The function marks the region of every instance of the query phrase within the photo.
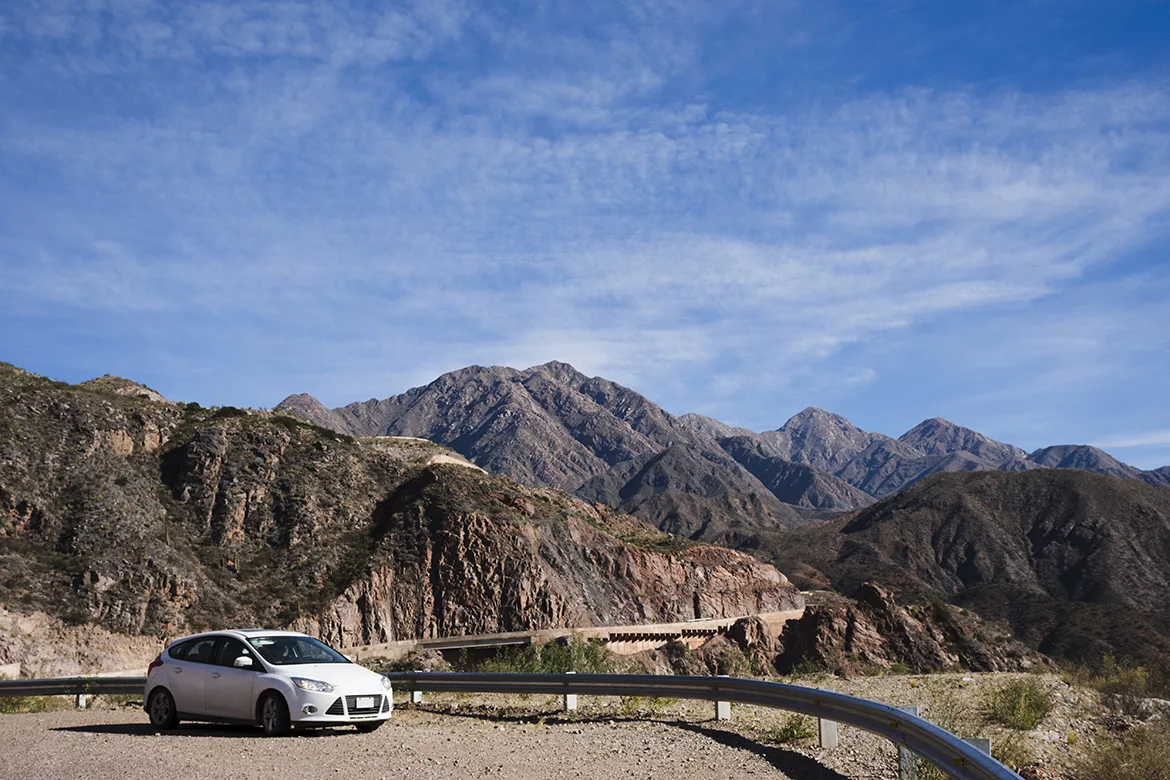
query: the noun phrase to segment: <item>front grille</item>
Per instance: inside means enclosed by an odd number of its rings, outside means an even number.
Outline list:
[[[382,713],[390,711],[390,698],[385,696],[382,708]]]
[[[325,712],[326,715],[337,716],[342,716],[345,714],[343,706],[343,701],[341,697],[338,697]]]
[[[378,714],[383,706],[383,697],[379,694],[365,696],[345,696],[345,703],[349,716]],[[368,707],[358,708],[357,703],[359,698],[372,698],[374,701],[372,707]]]

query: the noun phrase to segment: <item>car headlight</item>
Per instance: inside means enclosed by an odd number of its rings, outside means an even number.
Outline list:
[[[382,676],[381,681],[382,685],[385,690],[391,690],[391,682],[386,676]]]
[[[328,693],[335,691],[334,686],[326,682],[302,678],[294,678],[291,679],[295,685],[300,688],[308,691]]]

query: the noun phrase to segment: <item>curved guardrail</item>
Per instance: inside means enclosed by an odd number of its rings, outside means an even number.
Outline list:
[[[998,761],[930,722],[890,706],[825,690],[774,682],[724,677],[701,677],[653,675],[476,673],[404,672],[387,675],[398,688],[412,691],[533,694],[572,694],[602,696],[651,696],[734,702],[781,709],[847,724],[881,735],[923,757],[957,780],[1019,780],[1019,776]]]
[[[546,694],[665,697],[734,702],[786,710],[846,724],[879,734],[925,758],[955,780],[1019,780],[1019,776],[990,756],[930,722],[887,705],[826,690],[781,683],[736,678],[653,675],[402,672],[387,675],[400,690],[435,692]],[[0,696],[121,694],[142,692],[145,684],[145,677],[71,677],[0,681]]]

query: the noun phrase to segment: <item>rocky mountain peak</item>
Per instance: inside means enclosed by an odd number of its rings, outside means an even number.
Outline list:
[[[930,456],[967,452],[993,464],[1003,463],[1013,459],[1023,458],[1026,454],[1024,450],[992,439],[974,430],[957,425],[938,416],[922,422],[900,437],[899,441],[912,447]]]
[[[152,401],[165,403],[167,399],[156,391],[140,383],[124,378],[109,374],[80,383],[79,387],[93,391],[111,393],[118,395]]]
[[[308,393],[301,393],[288,396],[274,407],[274,411],[297,416],[324,428],[347,434],[352,432],[343,419],[333,411],[324,406],[318,399]]]
[[[1042,467],[1048,468],[1085,470],[1116,477],[1144,479],[1154,483],[1159,472],[1155,471],[1144,474],[1138,469],[1120,462],[1104,451],[1089,445],[1057,445],[1039,449],[1027,456],[1029,460]]]
[[[538,372],[546,374],[561,383],[572,385],[580,385],[590,379],[570,364],[554,360],[543,364],[529,368],[525,373],[533,373]]]
[[[778,431],[761,434],[762,438],[793,462],[803,463],[834,474],[858,453],[874,442],[887,437],[867,432],[857,427],[844,417],[815,407],[808,407],[788,420]]]

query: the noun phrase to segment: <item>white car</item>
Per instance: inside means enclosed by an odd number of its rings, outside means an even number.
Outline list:
[[[387,678],[354,663],[334,649],[312,637],[297,632],[244,629],[203,633],[174,641],[149,665],[143,705],[155,729],[172,729],[182,720],[208,721],[260,725],[268,736],[286,736],[294,725],[305,728],[354,724],[361,733],[372,732],[392,716],[392,685]]]

